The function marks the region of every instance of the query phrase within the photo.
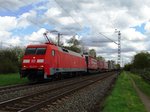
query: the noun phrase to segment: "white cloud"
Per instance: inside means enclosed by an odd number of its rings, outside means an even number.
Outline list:
[[[4,30],[1,31],[0,29],[0,41],[5,41],[10,38],[10,37],[12,33],[7,31],[2,31]]]
[[[0,3],[0,11],[3,10],[1,11],[8,10],[14,12],[12,11],[17,10],[22,7],[35,3],[41,2],[43,0],[1,0]]]
[[[115,28],[121,31],[122,40],[122,53],[125,59],[128,60],[138,51],[150,49],[148,42],[150,41],[149,37],[150,31],[150,22],[147,22],[150,18],[149,14],[150,10],[150,0],[137,0],[139,1],[131,0],[125,0],[127,1],[121,0],[100,0],[102,1],[96,0],[73,0],[73,2],[69,0],[57,0],[60,4],[55,3],[55,1],[51,1],[47,1],[46,5],[39,5],[39,7],[35,7],[29,11],[15,17],[6,16],[4,17],[0,16],[0,38],[5,37],[9,38],[14,44],[20,43],[19,37],[11,30],[24,28],[25,30],[29,26],[43,26],[46,24],[54,29],[59,30],[57,31],[72,33],[76,33],[80,34],[82,38],[85,42],[83,42],[87,47],[91,48],[95,48],[98,53],[99,54],[107,58],[107,59],[111,58],[115,58],[117,55],[117,46],[113,43],[108,42],[102,43],[92,43],[92,41],[109,41],[103,36],[97,33],[102,32],[109,32],[104,34],[113,40],[117,41],[117,34],[114,34]],[[30,5],[37,4],[42,1],[35,0],[25,1],[13,0],[15,1],[9,0],[5,0],[7,1],[2,0],[0,3],[0,9],[9,10],[18,10],[22,7]],[[38,27],[32,34],[28,34],[23,36],[27,44],[27,42],[44,40],[43,36],[44,28]],[[145,28],[146,33],[144,34],[134,29],[135,26],[139,26],[145,22]],[[65,43],[69,37],[66,37],[62,39]],[[63,6],[63,9],[59,8]],[[16,37],[16,42],[15,40]]]
[[[15,29],[17,25],[17,22],[16,17],[4,16],[5,17],[0,16],[0,41],[4,41],[4,42],[8,40],[10,38],[12,34],[11,30]]]
[[[61,14],[61,10],[55,7],[53,7],[49,9],[45,12],[45,15],[49,18],[53,18],[60,15]]]
[[[133,40],[137,40],[141,41],[146,39],[146,36],[143,34],[137,31],[133,28],[127,28],[129,29],[124,29],[122,32],[123,37],[122,38],[123,40],[126,39],[130,41]]]
[[[117,49],[118,47],[118,45],[113,43],[108,43],[108,47],[112,48],[113,49]]]
[[[144,28],[147,33],[150,33],[150,22],[147,22]]]
[[[39,40],[39,42],[44,40],[43,33],[45,33],[46,29],[42,28],[40,29],[36,32],[34,32],[30,35],[25,36],[24,39],[29,42],[38,42]]]
[[[10,44],[13,46],[21,46],[22,43],[20,39],[22,39],[18,36],[15,36],[13,37],[6,42]]]
[[[75,23],[72,19],[73,18],[67,17],[62,17],[58,19],[59,22],[64,25],[67,25]]]
[[[32,10],[26,13],[23,13],[22,15],[20,15],[20,17],[17,20],[18,21],[18,25],[17,26],[18,28],[26,28],[27,26],[29,26],[29,25],[36,25],[36,24],[38,21],[37,21],[37,13],[35,11]],[[37,22],[36,21],[37,21]]]
[[[0,30],[4,31],[8,31],[13,29],[16,28],[17,22],[16,17],[4,16],[5,17],[0,16]]]

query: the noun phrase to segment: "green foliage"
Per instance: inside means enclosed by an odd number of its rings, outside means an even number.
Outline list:
[[[8,85],[19,84],[27,83],[28,82],[27,78],[20,79],[20,75],[18,74],[0,74],[0,86],[4,86]]]
[[[0,50],[0,61],[1,59],[0,68],[0,73],[13,73],[18,72],[18,68],[21,64],[19,63],[21,63],[21,59],[23,55],[23,50],[21,48],[17,47],[16,48],[8,49],[4,49]]]
[[[150,54],[147,52],[142,52],[140,53],[139,53],[134,56],[133,63],[133,67],[136,69],[140,69],[149,68],[150,66]]]
[[[150,81],[150,54],[147,52],[141,52],[137,54],[136,54],[133,59],[132,64],[126,65],[125,67],[126,71],[128,69],[130,69],[131,72],[139,75],[144,79],[146,80],[144,81],[148,81],[146,82]]]
[[[80,45],[79,39],[78,41],[75,37],[74,35],[68,42],[68,43],[72,45],[69,46],[76,46]]]
[[[135,82],[139,89],[148,96],[150,97],[150,84],[146,82],[145,81],[144,79],[137,75],[133,74],[130,73],[130,74]]]
[[[65,48],[72,51],[79,53],[81,52],[81,49],[75,46],[69,46],[71,47],[67,46],[64,46],[64,48]]]
[[[132,85],[132,83],[129,77],[131,76],[129,75],[125,72],[123,72],[119,77],[113,90],[110,96],[107,98],[105,103],[103,112],[146,112],[146,109],[145,109],[143,104],[140,99]]]
[[[10,60],[11,59],[5,59],[7,60],[2,60],[0,66],[0,73],[13,73],[18,72],[18,67],[17,66],[18,64],[17,63]]]
[[[96,58],[96,53],[95,49],[90,49],[89,51],[89,55],[95,58]]]
[[[115,67],[116,65],[116,69],[120,69],[120,67],[121,69],[120,64],[116,64]]]
[[[74,35],[68,42],[70,45],[71,46],[62,46],[65,48],[69,50],[71,50],[75,52],[80,53],[81,51],[81,49],[77,46],[80,44],[79,40],[76,39]]]
[[[105,60],[104,57],[100,56],[97,56],[96,59],[99,60]]]
[[[132,65],[133,64],[129,63],[124,66],[124,70],[129,71],[131,70],[132,66]]]
[[[131,72],[138,75],[138,76],[142,76],[140,77],[142,78],[146,81],[144,82],[148,82],[150,85],[150,68],[145,68],[147,69],[131,69]]]

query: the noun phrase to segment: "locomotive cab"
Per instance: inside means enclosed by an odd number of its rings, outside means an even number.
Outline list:
[[[33,82],[34,81],[40,80],[44,78],[45,66],[45,55],[47,51],[47,46],[45,45],[31,45],[26,48],[24,56],[22,61],[21,76],[22,77],[28,77],[29,80]]]
[[[21,77],[28,77],[28,79],[32,82],[33,82],[45,79],[50,79],[64,75],[75,74],[75,75],[82,72],[86,72],[87,70],[85,59],[81,54],[68,50],[65,49],[52,44],[42,44],[38,45],[31,45],[27,46],[24,57],[23,56],[21,72]]]

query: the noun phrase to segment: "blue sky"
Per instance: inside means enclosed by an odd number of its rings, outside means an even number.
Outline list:
[[[135,30],[142,33],[143,34],[146,32],[144,28],[145,27],[145,23],[141,23],[143,24],[133,27],[134,29],[135,27]]]
[[[116,29],[121,31],[122,37],[122,55],[125,62],[129,62],[132,58],[132,56],[138,52],[143,51],[150,51],[149,45],[150,39],[148,38],[150,33],[150,21],[149,23],[150,1],[148,0],[143,1],[141,0],[137,1],[131,0],[127,0],[126,2],[118,0],[118,3],[113,0],[106,1],[104,0],[98,1],[100,0],[88,0],[88,3],[84,0],[74,0],[70,1],[66,0],[54,0],[40,0],[20,1],[18,0],[14,1],[10,0],[4,1],[6,0],[0,0],[0,42],[6,42],[15,46],[25,46],[32,43],[31,40],[41,40],[43,33],[47,30],[56,30],[61,32],[65,32],[74,34],[78,34],[82,41],[86,40],[85,47],[91,49],[89,48],[94,48],[100,55],[108,59],[112,59],[116,60],[117,54],[117,46],[113,43],[108,42],[103,43],[99,43],[98,46],[91,41],[107,41],[107,39],[101,35],[99,35],[99,32],[113,32],[104,34],[113,40],[116,40],[117,34],[113,33]],[[70,37],[64,36],[62,42],[66,42]],[[140,45],[142,47],[136,47]]]
[[[6,10],[0,11],[0,16],[13,16],[17,17],[24,13],[25,13],[33,9],[33,5],[31,4],[26,6],[25,6],[18,9],[19,10],[15,10],[7,9],[6,7]]]

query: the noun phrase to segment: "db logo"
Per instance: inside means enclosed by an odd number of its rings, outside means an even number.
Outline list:
[[[35,63],[36,61],[36,59],[32,59],[31,62],[31,63]]]

